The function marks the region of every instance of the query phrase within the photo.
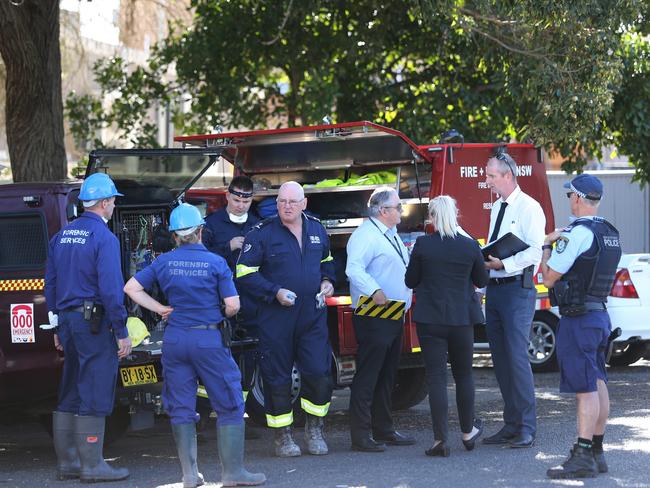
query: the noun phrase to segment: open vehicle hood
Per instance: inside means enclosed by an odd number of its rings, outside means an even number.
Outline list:
[[[109,149],[92,151],[89,156],[89,161],[86,172],[86,177],[96,172],[104,172],[110,175],[119,191],[126,196],[120,198],[120,204],[137,204],[142,203],[151,204],[170,203],[181,198],[188,189],[205,173],[221,154],[222,148],[191,148],[189,149]]]
[[[357,122],[283,129],[225,133],[176,137],[175,140],[187,146],[222,149],[222,156],[247,174],[270,172],[366,167],[376,165],[392,165],[407,164],[414,160],[428,159],[430,156],[402,133],[374,123],[363,121]]]

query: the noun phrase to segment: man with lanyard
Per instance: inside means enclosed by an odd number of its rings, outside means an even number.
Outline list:
[[[415,443],[414,438],[395,431],[391,412],[393,387],[401,348],[404,322],[404,316],[397,320],[355,314],[352,319],[358,345],[356,373],[351,387],[350,416],[352,449],[367,452],[381,452],[385,450],[385,443],[392,445],[411,445]],[[375,190],[368,201],[369,218],[352,233],[347,245],[347,257],[346,274],[349,278],[352,303],[356,308],[361,295],[371,297],[374,305],[383,306],[390,300],[405,301],[405,314],[411,305],[412,291],[405,285],[404,278],[408,261],[408,252],[397,234],[396,226],[400,223],[402,209],[398,194],[393,188],[383,187]]]
[[[491,190],[500,196],[491,209],[489,233],[489,243],[511,232],[530,247],[503,260],[490,256],[485,265],[490,271],[490,280],[486,289],[486,329],[496,376],[504,402],[503,418],[505,425],[495,434],[484,439],[484,444],[506,444],[514,448],[528,448],[534,444],[536,429],[535,397],[533,376],[527,353],[531,326],[535,308],[536,292],[533,281],[533,274],[541,259],[546,220],[540,204],[521,190],[517,183],[516,163],[508,154],[501,152],[487,161],[486,181]]]
[[[45,281],[45,294],[52,324],[58,326],[54,339],[55,347],[65,354],[63,374],[59,390],[57,411],[53,412],[53,434],[58,463],[57,475],[60,480],[78,478],[85,482],[122,480],[130,476],[126,468],[113,468],[104,461],[103,450],[105,419],[113,410],[119,358],[125,357],[131,353],[131,344],[125,324],[127,315],[124,302],[119,241],[107,226],[115,207],[115,196],[121,196],[110,177],[102,173],[91,174],[83,183],[79,195],[85,209],[81,216],[69,224],[53,237],[50,242]]]
[[[241,175],[233,178],[229,186],[226,196],[227,206],[207,216],[203,236],[203,243],[207,249],[223,257],[234,275],[237,261],[243,245],[245,235],[261,220],[250,208],[253,200],[253,181],[247,176]],[[239,291],[241,306],[240,312],[236,316],[237,326],[245,329],[248,336],[253,337],[258,337],[258,327],[256,322],[257,306],[255,298],[243,287]],[[244,364],[239,364],[242,369],[242,386],[245,398],[250,386],[255,365],[255,359],[256,351],[248,351],[244,355]]]
[[[603,451],[603,438],[609,411],[609,401],[605,360],[611,326],[605,303],[614,281],[617,266],[621,256],[621,250],[618,231],[606,220],[596,216],[603,191],[602,183],[593,175],[581,174],[565,185],[572,213],[577,219],[564,230],[550,233],[544,241],[541,270],[553,305],[558,306],[561,316],[557,338],[557,356],[561,371],[560,392],[576,394],[578,439],[571,450],[569,457],[561,466],[547,470],[548,478],[559,479],[593,477],[608,470]]]
[[[327,325],[327,310],[323,300],[333,294],[334,269],[327,232],[320,222],[304,213],[307,202],[302,188],[297,182],[286,182],[280,187],[277,199],[278,216],[267,219],[258,224],[246,236],[236,269],[238,287],[251,292],[259,300],[258,315],[260,338],[261,369],[263,377],[266,416],[268,426],[275,429],[275,454],[280,457],[298,456],[302,453],[292,437],[293,410],[291,404],[292,372],[294,361],[301,374],[301,406],[307,415],[305,438],[309,453],[316,455],[328,454],[328,448],[323,436],[323,420],[329,409],[333,387],[331,377],[331,350]]]

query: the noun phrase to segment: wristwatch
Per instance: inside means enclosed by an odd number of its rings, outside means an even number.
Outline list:
[[[549,249],[547,250],[552,250],[553,248],[554,247],[550,244],[546,244],[542,245],[542,251]]]

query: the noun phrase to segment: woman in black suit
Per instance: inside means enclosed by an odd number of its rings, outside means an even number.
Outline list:
[[[473,450],[476,439],[482,434],[482,420],[474,418],[474,385],[472,371],[473,349],[473,323],[477,322],[477,303],[474,297],[475,287],[485,287],[489,278],[480,248],[476,241],[458,233],[456,201],[451,197],[444,195],[433,198],[428,206],[434,229],[433,234],[419,237],[415,243],[405,277],[406,286],[415,289],[416,302],[413,314],[425,364],[435,442],[426,455],[449,457],[447,407],[447,355],[449,360],[456,385],[456,401],[463,442],[467,450]]]

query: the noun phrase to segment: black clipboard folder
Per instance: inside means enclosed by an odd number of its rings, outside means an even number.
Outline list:
[[[530,246],[510,232],[509,232],[498,239],[483,247],[482,252],[484,260],[488,261],[488,254],[501,260],[502,260],[512,256],[528,248]]]

